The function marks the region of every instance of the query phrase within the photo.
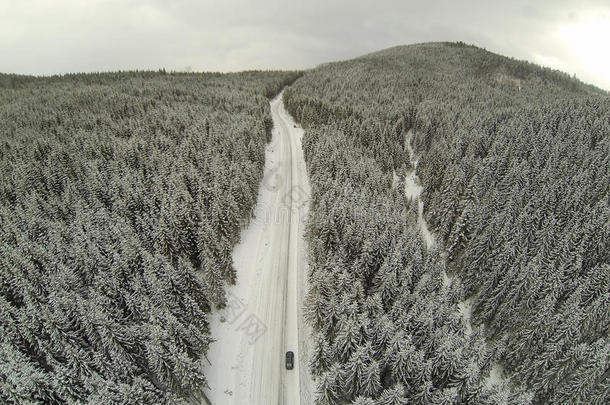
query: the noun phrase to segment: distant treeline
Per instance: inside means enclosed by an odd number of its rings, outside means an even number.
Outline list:
[[[264,150],[272,126],[268,99],[297,77],[295,73],[251,72],[236,74],[167,74],[160,71],[70,75],[42,78],[1,74],[0,78],[0,403],[42,403],[161,404],[197,397],[207,382],[201,368],[211,340],[206,313],[225,302],[224,283],[235,279],[230,252],[239,238],[240,225],[251,217],[264,167]]]
[[[465,44],[436,43],[394,48],[345,62],[327,64],[308,72],[285,92],[286,107],[305,127],[304,147],[313,193],[307,234],[310,246],[310,292],[306,301],[307,315],[317,335],[312,370],[318,378],[318,404],[526,404],[609,403],[610,311],[610,96],[602,91],[559,72],[496,55]],[[438,240],[437,247],[426,251],[414,225],[414,208],[406,201],[400,186],[392,188],[394,172],[402,176],[410,167],[405,142],[406,131],[414,130],[412,145],[419,158],[418,173],[424,187],[425,216]],[[469,298],[474,304],[472,334],[468,333],[456,305]],[[495,360],[505,367],[505,376],[499,383],[487,378]],[[454,279],[448,286],[443,286],[443,269]]]

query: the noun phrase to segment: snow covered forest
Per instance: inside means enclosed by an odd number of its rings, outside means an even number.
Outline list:
[[[268,99],[297,77],[297,73],[249,72],[234,74],[171,74],[161,71],[71,75],[41,78],[0,74],[0,402],[18,404],[35,403],[162,404],[197,397],[207,382],[200,369],[211,340],[206,313],[225,303],[224,283],[234,281],[231,253],[243,223],[251,217],[263,171],[265,146],[270,138],[271,119]]]
[[[557,71],[500,56],[462,43],[435,43],[393,48],[349,61],[326,64],[309,71],[285,92],[286,107],[305,129],[303,146],[313,189],[308,226],[310,294],[306,297],[306,315],[315,332],[315,353],[310,363],[317,382],[317,404],[606,404],[610,402],[610,181],[610,102],[608,94]],[[404,175],[411,169],[406,138],[408,130],[413,130],[412,146],[418,159],[417,172],[423,188],[424,215],[437,241],[428,249],[416,227],[416,205],[404,196]]]
[[[430,43],[393,48],[302,72],[184,73],[126,72],[38,77],[0,74],[0,402],[12,404],[151,404],[202,403],[209,373],[203,369],[211,342],[210,312],[227,306],[226,285],[235,283],[232,252],[255,211],[259,187],[276,188],[283,178],[265,159],[265,147],[296,157],[302,129],[286,114],[281,103],[305,130],[302,141],[312,196],[288,195],[289,200],[307,200],[307,267],[299,254],[297,268],[307,268],[303,313],[314,334],[306,347],[316,387],[316,405],[497,404],[610,404],[610,95],[563,73],[505,57],[462,43]],[[284,96],[274,100],[274,114],[285,114],[283,148],[269,144],[273,125],[269,101],[285,87]],[[265,351],[257,361],[284,362],[285,325],[277,324],[278,360]],[[306,179],[304,166],[277,160],[295,177]],[[280,281],[254,275],[284,295]],[[298,366],[305,357],[297,343],[290,349]],[[270,253],[267,260],[276,264],[278,274],[288,266]],[[220,374],[216,380],[239,387],[243,383]],[[244,356],[221,360],[233,369]],[[219,383],[221,399],[234,393]],[[413,185],[422,191],[416,199],[407,190]],[[300,182],[279,184],[293,192]],[[278,206],[287,196],[270,194]],[[262,185],[264,172],[276,182]],[[265,304],[278,317],[282,309]],[[273,241],[288,245],[285,235]]]

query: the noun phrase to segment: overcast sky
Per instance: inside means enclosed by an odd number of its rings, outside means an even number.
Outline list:
[[[505,55],[528,60],[575,74],[582,80],[610,90],[610,0],[445,0],[377,0],[373,1],[351,0],[76,0],[0,0],[0,72],[40,74],[136,69],[155,69],[207,71],[231,71],[251,69],[289,69],[308,68],[324,62],[350,58],[395,45],[432,41],[465,41]]]

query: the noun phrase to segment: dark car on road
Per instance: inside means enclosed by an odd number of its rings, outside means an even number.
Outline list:
[[[294,354],[292,351],[288,351],[287,353],[286,351],[286,369],[290,370],[293,369],[294,365]]]

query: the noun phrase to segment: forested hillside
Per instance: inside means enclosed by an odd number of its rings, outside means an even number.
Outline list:
[[[0,74],[0,403],[32,403],[161,404],[196,396],[207,382],[200,369],[211,339],[205,314],[225,301],[223,283],[234,279],[230,252],[239,237],[240,226],[251,217],[263,172],[265,143],[270,139],[271,120],[268,99],[297,77],[294,73],[182,74],[133,72],[38,78]]]
[[[305,128],[304,147],[313,191],[308,228],[311,290],[306,303],[307,315],[316,333],[316,352],[311,365],[318,382],[318,404],[499,404],[605,404],[610,402],[610,312],[610,96],[600,90],[583,84],[565,74],[507,58],[461,43],[433,43],[394,48],[345,62],[327,64],[308,72],[284,93],[287,108]],[[416,209],[393,179],[395,172],[401,178],[410,168],[405,136],[410,129],[414,134],[411,144],[419,160],[417,171],[423,186],[424,215],[438,241],[427,251],[414,224]],[[458,304],[473,303],[472,330]],[[498,361],[505,371],[503,378],[489,378],[491,365]]]

